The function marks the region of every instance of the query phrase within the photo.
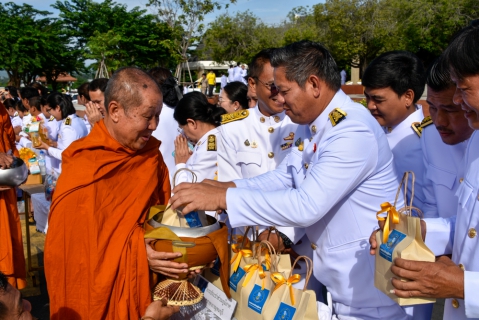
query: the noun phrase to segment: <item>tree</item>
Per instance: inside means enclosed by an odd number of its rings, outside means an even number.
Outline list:
[[[212,0],[149,0],[149,5],[157,8],[159,21],[165,22],[175,33],[175,42],[174,46],[176,49],[175,56],[180,59],[176,69],[175,75],[178,79],[181,75],[182,69],[181,65],[188,60],[188,51],[192,45],[197,45],[199,42],[199,37],[202,35],[204,27],[203,23],[205,15],[222,8],[220,2]],[[229,0],[232,4],[237,0]],[[228,3],[224,6],[228,8]]]
[[[301,6],[293,8],[288,14],[287,17],[289,21],[283,22],[284,26],[283,45],[286,45],[302,40],[318,41],[321,39],[321,35],[322,31],[318,27],[315,22],[314,13],[313,9],[308,6],[305,7]]]
[[[0,3],[0,32],[2,35],[3,44],[0,48],[0,68],[6,71],[9,77],[9,84],[19,87],[22,80],[30,80],[34,78],[35,74],[41,67],[41,62],[42,58],[37,51],[40,44],[48,47],[49,43],[45,39],[45,34],[42,26],[48,25],[48,19],[44,18],[51,13],[44,11],[36,10],[32,6],[25,4],[21,6],[11,2],[3,4]]]
[[[58,1],[52,6],[60,11],[60,16],[63,21],[63,25],[70,37],[74,39],[73,44],[77,49],[81,50],[83,59],[95,59],[100,63],[104,58],[111,73],[118,67],[132,65],[144,68],[148,68],[158,65],[170,66],[176,63],[171,47],[173,33],[166,23],[157,22],[154,15],[146,14],[146,10],[140,10],[137,6],[128,12],[126,5],[120,5],[111,0],[106,0],[100,3],[89,0],[72,0],[72,2],[66,1]]]
[[[219,63],[224,63],[224,61],[240,61],[249,62],[254,55],[264,48],[276,47],[281,45],[280,29],[268,26],[264,23],[250,11],[238,12],[235,16],[225,15],[218,16],[210,25],[204,36],[203,41],[205,49],[203,54],[209,57]]]

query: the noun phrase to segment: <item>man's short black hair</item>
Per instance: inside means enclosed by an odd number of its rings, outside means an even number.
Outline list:
[[[78,96],[86,98],[89,102],[90,101],[89,92],[89,88],[90,84],[87,82],[86,82],[82,84],[78,87]],[[97,91],[95,90],[94,90],[92,91]],[[103,90],[102,92],[104,92]]]
[[[268,48],[262,50],[253,57],[251,61],[248,65],[248,77],[254,78],[258,79],[257,78],[262,74],[264,66],[267,63],[271,63],[271,55],[274,49],[275,48]]]
[[[22,99],[29,99],[33,97],[37,97],[40,96],[40,95],[37,89],[32,87],[24,87],[20,89],[20,94]]]
[[[427,72],[427,76],[426,83],[430,89],[436,92],[440,92],[448,89],[455,86],[450,77],[449,65],[446,63],[445,59],[441,56],[434,61],[429,67]]]
[[[417,56],[410,52],[406,51],[391,51],[385,53],[374,59],[364,72],[362,79],[362,85],[366,87],[376,89],[389,87],[400,97],[410,89],[414,92],[414,99],[413,103],[416,103],[421,97],[424,90],[426,78],[426,74],[422,63]]]
[[[456,76],[460,79],[470,76],[479,75],[479,23],[474,21],[468,26],[458,32],[444,52],[444,56],[448,65],[450,66],[452,74]]]
[[[0,271],[0,295],[5,293],[7,289],[8,283],[7,277]],[[7,319],[6,317],[7,315],[8,309],[6,305],[2,302],[0,300],[0,320]]]
[[[108,82],[109,79],[105,78],[96,78],[98,79],[94,79],[89,85],[89,91],[95,91],[99,90],[104,93],[106,89]]]
[[[338,67],[334,59],[330,53],[322,44],[310,41],[303,40],[274,50],[271,55],[271,64],[274,68],[281,67],[285,67],[285,76],[287,80],[296,82],[299,86],[303,88],[309,76],[314,75],[325,82],[330,89],[336,92],[341,88],[341,81]]]

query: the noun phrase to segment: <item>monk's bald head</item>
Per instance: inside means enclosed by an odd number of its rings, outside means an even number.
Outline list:
[[[125,68],[118,69],[109,80],[105,92],[105,104],[106,112],[109,113],[109,105],[111,101],[116,101],[123,107],[126,113],[128,113],[129,109],[139,106],[143,103],[144,95],[147,91],[153,90],[161,95],[161,91],[155,80],[149,75],[141,69],[134,67],[123,67]]]

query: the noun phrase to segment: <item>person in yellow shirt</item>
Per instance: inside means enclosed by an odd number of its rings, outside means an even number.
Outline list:
[[[206,77],[208,81],[208,97],[212,97],[213,95],[213,89],[216,83],[216,77],[215,73],[211,70],[210,70]]]

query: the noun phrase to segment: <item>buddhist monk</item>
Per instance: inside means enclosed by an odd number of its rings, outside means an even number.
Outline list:
[[[14,288],[21,289],[26,287],[26,271],[20,220],[17,208],[16,194],[15,189],[10,187],[0,186],[0,271],[7,277],[8,281]],[[4,105],[0,102],[0,170],[9,168],[13,160],[12,154],[18,157],[19,155],[15,145],[15,134],[11,123],[10,118]]]
[[[168,275],[186,272],[187,265],[165,260],[176,258],[182,254],[155,252],[145,241],[142,225],[151,206],[168,202],[171,191],[167,170],[159,149],[160,142],[150,135],[157,127],[162,105],[161,91],[153,79],[140,69],[129,67],[118,70],[109,81],[105,93],[105,117],[95,125],[89,135],[72,143],[62,154],[62,170],[53,197],[49,219],[49,228],[45,245],[45,271],[50,301],[51,320],[139,319],[160,320],[144,313],[151,301],[149,282],[149,268]],[[177,308],[163,306],[168,314]]]

